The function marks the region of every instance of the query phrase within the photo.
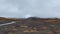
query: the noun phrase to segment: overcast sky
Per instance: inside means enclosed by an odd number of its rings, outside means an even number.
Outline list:
[[[41,17],[48,17],[46,18],[51,17],[55,17],[60,18],[60,0],[0,0],[0,16],[3,17],[14,17],[15,19],[15,17],[19,18],[23,18],[32,16]]]

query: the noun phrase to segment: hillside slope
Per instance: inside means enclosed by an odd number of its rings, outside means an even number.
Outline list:
[[[0,26],[0,34],[60,34],[60,19],[54,18],[43,18],[31,17],[26,19],[20,18],[2,18],[1,16],[0,21],[1,21],[0,24],[1,22],[4,23],[8,23],[14,21],[12,22],[16,22],[16,23],[8,25],[2,26]],[[2,31],[2,32],[1,33],[1,31]]]

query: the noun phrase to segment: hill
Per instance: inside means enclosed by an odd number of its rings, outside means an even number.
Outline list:
[[[16,22],[16,23],[8,25],[2,26],[0,26],[0,34],[56,34],[60,34],[60,19],[56,18],[43,18],[33,17],[25,18],[27,19],[21,18],[7,18],[1,17],[0,20],[1,22],[0,23],[7,23],[12,22]],[[1,32],[2,30],[2,33]]]

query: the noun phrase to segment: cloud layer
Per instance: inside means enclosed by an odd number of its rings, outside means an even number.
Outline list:
[[[25,18],[27,16],[28,17],[27,15],[31,15],[29,17],[31,16],[44,17],[46,18],[51,17],[55,17],[60,18],[60,0],[0,0],[0,16],[8,17],[12,17],[16,18],[14,17],[21,18]]]

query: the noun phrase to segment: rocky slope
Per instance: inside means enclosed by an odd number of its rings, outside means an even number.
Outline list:
[[[16,23],[8,25],[0,26],[0,34],[60,34],[60,19],[56,18],[43,18],[31,17],[26,19],[20,18],[2,18],[1,16],[0,21],[0,22],[4,24],[4,23],[8,23],[14,21],[12,22],[16,22]]]

